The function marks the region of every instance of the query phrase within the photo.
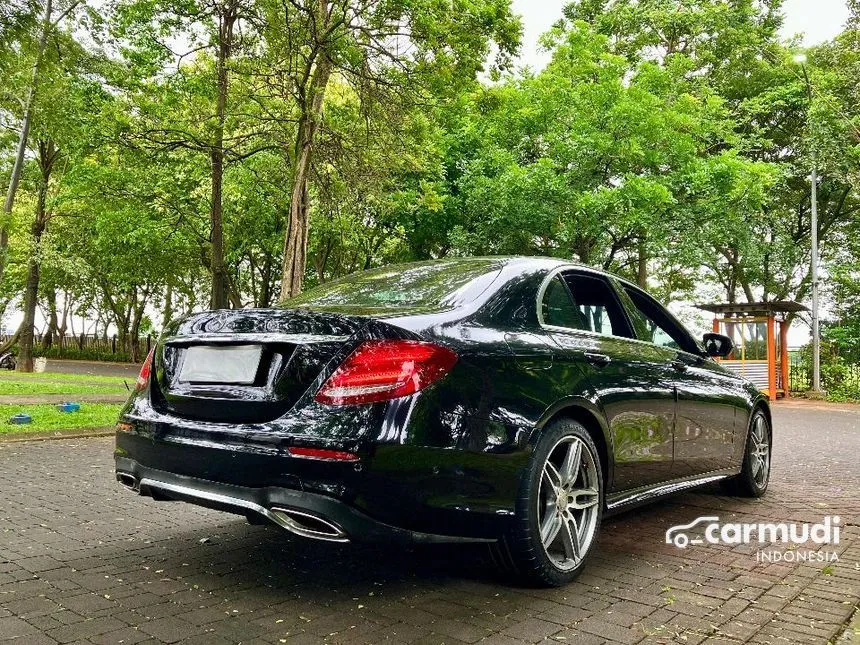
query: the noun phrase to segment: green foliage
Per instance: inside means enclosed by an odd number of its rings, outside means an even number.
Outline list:
[[[72,322],[87,318],[87,333],[116,329],[122,356],[142,358],[133,338],[211,302],[215,151],[223,153],[222,214],[230,306],[270,306],[279,299],[286,237],[298,218],[300,246],[307,245],[306,285],[312,286],[352,272],[393,262],[472,254],[539,254],[567,258],[613,270],[650,287],[664,300],[711,298],[734,300],[809,299],[809,173],[814,162],[819,172],[819,235],[833,318],[823,332],[846,364],[860,360],[860,242],[860,101],[860,52],[856,19],[833,41],[809,49],[804,68],[792,61],[797,44],[779,41],[782,0],[576,0],[541,41],[552,54],[546,69],[510,71],[522,27],[505,0],[330,2],[330,24],[322,30],[317,1],[229,0],[118,0],[101,11],[77,10],[51,31],[21,189],[9,225],[9,259],[0,286],[0,311],[18,306],[32,258],[41,268],[40,306],[56,332],[69,333]],[[0,9],[0,111],[5,122],[16,123],[33,74],[40,6],[17,0]],[[34,152],[49,137],[63,153],[47,188],[50,224],[37,245],[31,233],[40,177]],[[13,129],[0,131],[0,168],[7,176],[16,140]],[[295,189],[303,150],[311,150],[305,191]],[[219,62],[229,82],[219,112]],[[235,39],[225,39],[226,15],[237,16]]]

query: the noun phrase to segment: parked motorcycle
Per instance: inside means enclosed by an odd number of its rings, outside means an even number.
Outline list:
[[[0,369],[15,370],[16,366],[16,359],[14,351],[8,351],[0,355]]]

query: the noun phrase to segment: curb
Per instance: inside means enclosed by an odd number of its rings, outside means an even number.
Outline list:
[[[855,413],[860,412],[860,404],[844,402],[839,402],[793,398],[788,400],[779,400],[772,405],[772,409],[802,409],[843,412],[851,412]]]
[[[46,432],[20,433],[4,433],[0,434],[0,444],[9,443],[44,441],[85,438],[105,437],[112,436],[115,432],[115,428],[111,426],[81,430],[63,430]]]

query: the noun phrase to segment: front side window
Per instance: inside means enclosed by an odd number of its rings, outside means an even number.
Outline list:
[[[695,344],[686,332],[679,328],[661,306],[643,293],[638,290],[625,286],[624,291],[631,301],[633,308],[630,313],[639,339],[656,345],[673,349],[696,353]]]

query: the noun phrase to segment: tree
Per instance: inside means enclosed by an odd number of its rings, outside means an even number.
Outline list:
[[[455,161],[448,207],[462,214],[451,233],[456,251],[464,253],[512,253],[558,255],[621,272],[645,286],[650,267],[666,258],[686,267],[695,266],[700,259],[688,250],[691,229],[703,218],[735,209],[742,194],[747,207],[756,207],[753,200],[762,198],[762,191],[740,190],[740,184],[748,173],[766,187],[765,170],[730,151],[734,138],[729,113],[720,97],[706,87],[689,84],[687,60],[682,59],[663,65],[613,54],[611,40],[582,21],[557,27],[544,41],[553,51],[552,60],[541,73],[475,92],[471,105],[460,109],[460,122],[453,134]],[[748,179],[743,188],[756,184]]]
[[[209,247],[206,254],[212,281],[210,308],[227,308],[230,288],[225,256],[223,202],[223,188],[225,163],[240,160],[256,153],[253,141],[257,133],[244,127],[243,121],[228,123],[230,112],[232,62],[239,46],[250,48],[249,38],[236,38],[241,21],[250,19],[250,4],[243,0],[130,0],[119,7],[118,24],[121,34],[136,46],[135,55],[147,63],[139,67],[138,72],[147,76],[143,88],[147,94],[148,109],[133,136],[143,145],[171,150],[182,148],[205,154],[210,164],[209,229]],[[193,39],[189,50],[178,55],[161,40],[165,37]],[[180,107],[175,97],[167,102],[171,107],[166,111],[163,100],[168,93],[179,91],[190,104]],[[177,63],[174,75],[165,79],[159,70],[169,63]],[[212,59],[199,56],[193,65],[183,65],[184,59],[206,50]],[[196,42],[202,32],[202,43]],[[241,304],[233,299],[234,307]]]
[[[9,237],[8,219],[11,215],[25,159],[26,150],[28,143],[36,92],[39,84],[42,61],[50,32],[53,26],[53,7],[52,0],[45,0],[43,12],[29,85],[26,91],[26,97],[22,103],[22,115],[17,147],[4,203],[2,219],[0,223],[0,282],[2,282]],[[20,22],[27,22],[23,18]]]
[[[499,64],[504,64],[519,44],[520,23],[511,13],[508,0],[456,0],[452,6],[430,0],[396,3],[374,0],[358,3],[347,0],[298,0],[288,3],[264,2],[264,36],[268,54],[266,82],[269,97],[276,97],[282,118],[294,123],[292,142],[285,151],[290,171],[290,187],[280,297],[287,298],[300,293],[306,271],[311,168],[327,90],[333,78],[352,86],[360,101],[410,105],[462,87],[473,80],[477,71],[481,70],[493,44],[497,47]]]

